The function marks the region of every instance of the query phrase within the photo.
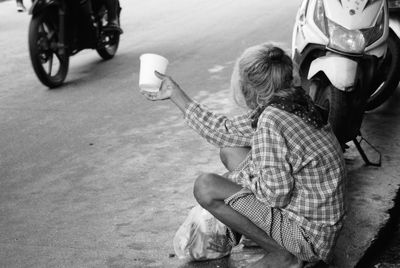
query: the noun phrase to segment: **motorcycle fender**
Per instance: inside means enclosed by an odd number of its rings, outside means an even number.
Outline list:
[[[344,91],[348,91],[354,86],[356,76],[358,63],[348,58],[335,54],[330,54],[316,59],[311,63],[308,75],[308,79],[310,79],[320,72],[323,72],[334,86],[340,90]]]
[[[56,6],[60,6],[59,5],[58,1],[54,0],[49,0],[45,1],[41,0],[37,0],[33,2],[31,8],[30,6],[29,14],[35,16],[40,13],[44,10],[50,7]]]

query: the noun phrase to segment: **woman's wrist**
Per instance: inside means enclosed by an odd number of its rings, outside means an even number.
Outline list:
[[[180,88],[174,88],[174,90],[173,90],[170,98],[173,103],[178,106],[179,109],[184,113],[185,111],[188,106],[192,101],[188,95]]]

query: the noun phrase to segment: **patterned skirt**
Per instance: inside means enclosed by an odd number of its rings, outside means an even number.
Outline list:
[[[258,200],[250,190],[243,189],[225,200],[225,203],[247,218],[266,233],[271,238],[288,251],[303,261],[314,262],[320,259],[315,253],[306,233],[294,221],[287,218],[279,209],[270,207]],[[238,244],[240,236],[235,232],[228,228],[228,234],[230,242],[233,246]]]

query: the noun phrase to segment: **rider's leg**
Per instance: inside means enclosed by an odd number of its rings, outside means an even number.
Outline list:
[[[105,4],[108,12],[108,20],[111,25],[111,23],[117,25],[118,25],[118,0],[105,0]]]
[[[26,9],[23,3],[23,0],[16,0],[17,7],[17,11],[20,12],[25,12],[26,10]]]
[[[118,19],[119,13],[119,1],[117,0],[104,0],[104,2],[108,12],[108,23],[106,29],[107,29],[121,33],[123,32],[119,24],[119,17]]]

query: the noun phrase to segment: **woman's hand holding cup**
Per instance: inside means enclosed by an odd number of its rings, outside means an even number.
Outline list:
[[[140,67],[139,82],[140,92],[148,99],[154,101],[169,99],[178,106],[178,107],[183,113],[191,101],[192,101],[174,80],[170,76],[164,75],[168,64],[168,60],[160,55],[147,53],[140,56]]]
[[[174,93],[174,91],[182,91],[178,84],[170,77],[160,73],[158,71],[154,71],[154,74],[162,81],[161,84],[159,91],[155,92],[151,92],[143,90],[141,90],[141,93],[148,99],[153,101],[169,99]]]

